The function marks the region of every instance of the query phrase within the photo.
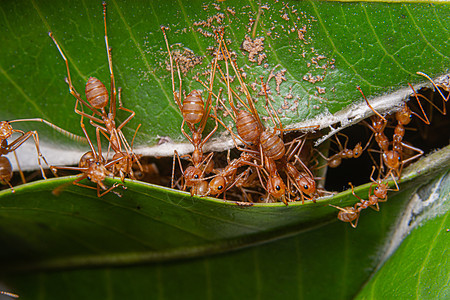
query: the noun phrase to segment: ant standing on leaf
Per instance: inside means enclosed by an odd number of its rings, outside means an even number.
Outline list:
[[[183,170],[180,157],[176,149],[174,152],[171,187],[174,187],[175,156],[177,158],[182,174],[182,178],[184,179],[183,190],[191,186],[191,195],[196,194],[203,195],[207,192],[208,184],[203,179],[204,174],[209,173],[213,170],[212,152],[204,158],[203,148],[204,144],[208,141],[218,128],[217,120],[214,128],[205,138],[201,137],[204,130],[212,107],[212,91],[218,57],[218,52],[213,62],[208,91],[208,97],[205,104],[202,99],[200,91],[194,90],[185,97],[182,103],[180,98],[183,97],[182,82],[178,61],[175,62],[177,66],[177,71],[179,79],[179,92],[175,91],[173,58],[165,31],[164,27],[161,27],[164,37],[169,55],[172,84],[172,88],[174,99],[183,116],[183,120],[181,126],[181,131],[194,147],[194,152],[190,155],[181,156],[188,157],[192,165]],[[192,135],[192,137],[187,134],[183,128],[186,123]],[[219,49],[221,42],[219,39]],[[220,93],[217,97],[220,97]]]
[[[359,158],[370,143],[370,139],[369,141],[363,149],[360,142],[357,143],[353,149],[348,149],[347,146],[348,140],[348,136],[342,133],[337,133],[335,136],[336,142],[340,151],[328,158],[324,156],[321,152],[316,150],[322,158],[328,162],[323,166],[321,166],[317,169],[327,166],[331,168],[336,168],[341,165],[343,159]],[[338,137],[338,135],[344,136],[346,140],[345,141],[343,146]]]
[[[17,129],[13,129],[11,123],[22,122],[41,122],[51,127],[61,133],[75,140],[84,142],[86,140],[63,129],[43,119],[37,118],[30,119],[20,119],[8,121],[0,121],[0,181],[2,184],[6,184],[10,186],[12,193],[14,190],[10,183],[13,173],[11,164],[8,158],[3,155],[13,152],[17,162],[19,170],[23,183],[26,182],[22,171],[20,168],[15,151],[18,148],[31,137],[33,138],[38,157],[38,162],[43,178],[47,179],[41,163],[41,158],[48,167],[49,165],[40,150],[39,137],[37,131],[30,131],[26,132]],[[8,144],[8,139],[15,133],[21,134],[13,141]]]
[[[104,162],[106,161],[102,155],[101,147],[100,130],[97,126],[96,131],[97,145],[98,151],[97,153],[88,135],[83,122],[83,116],[81,116],[80,126],[87,139],[91,150],[83,155],[80,160],[78,167],[52,166],[51,168],[56,174],[56,170],[68,170],[81,171],[82,173],[78,178],[73,181],[73,184],[83,187],[97,190],[97,196],[101,197],[119,186],[125,187],[119,183],[115,183],[109,188],[106,187],[103,182],[106,177],[115,175],[107,169],[123,160],[127,158],[123,157],[114,159],[106,163]],[[86,178],[97,184],[97,187],[88,186],[79,182]],[[52,194],[58,195],[60,191],[65,185],[61,185],[54,190]],[[100,189],[105,190],[101,193]],[[119,197],[122,195],[116,193]]]
[[[395,117],[398,123],[394,131],[392,146],[392,150],[389,150],[390,143],[384,132],[387,125],[387,120],[371,106],[361,89],[358,86],[357,88],[361,93],[370,109],[376,114],[371,117],[372,121],[372,126],[366,123],[366,124],[372,131],[375,137],[376,142],[381,150],[382,160],[388,169],[388,171],[385,177],[386,178],[390,175],[393,179],[394,176],[401,177],[401,172],[405,164],[421,156],[423,152],[421,149],[414,147],[403,142],[404,130],[404,126],[410,122],[412,113],[417,116],[422,120],[423,120],[418,114],[410,111],[406,103],[403,103],[402,110],[395,113]],[[404,154],[403,147],[416,152],[417,154],[407,159],[403,159]],[[368,151],[376,152],[376,150],[370,150]],[[382,170],[382,165],[380,167]]]
[[[343,208],[329,204],[331,205],[328,205],[339,209],[338,218],[341,221],[350,223],[353,228],[356,228],[357,226],[361,211],[366,208],[370,207],[376,211],[379,211],[379,202],[387,202],[387,195],[388,191],[400,191],[394,177],[394,182],[397,188],[393,189],[389,189],[389,186],[387,182],[383,183],[379,178],[376,180],[373,179],[373,175],[376,168],[374,165],[370,177],[371,183],[368,194],[368,200],[365,200],[358,196],[354,191],[354,187],[350,181],[349,184],[352,190],[352,194],[361,202],[356,203],[353,207],[345,207]],[[376,186],[373,188],[374,184]]]
[[[133,174],[132,167],[133,163],[137,163],[142,172],[142,167],[139,162],[138,156],[134,154],[132,148],[133,142],[129,145],[122,132],[123,127],[135,116],[135,112],[122,106],[121,97],[121,88],[119,88],[118,99],[119,105],[118,109],[131,113],[122,123],[117,126],[115,122],[116,112],[116,102],[117,94],[113,70],[111,50],[108,41],[106,21],[106,2],[103,2],[103,15],[105,34],[105,41],[107,52],[111,83],[110,84],[111,90],[109,99],[108,92],[104,84],[98,79],[94,77],[90,77],[86,83],[85,92],[87,101],[81,98],[80,94],[76,91],[72,83],[68,61],[52,32],[47,33],[52,39],[66,64],[67,74],[66,82],[68,83],[70,93],[76,98],[75,111],[78,114],[89,119],[91,125],[99,129],[102,134],[108,139],[109,145],[115,153],[112,160],[122,157],[125,159],[118,160],[120,163],[116,165],[111,165],[112,171],[119,174],[123,182],[125,175],[129,175],[133,179],[135,178]],[[81,107],[86,105],[93,113],[90,115],[77,108],[80,103]],[[104,110],[109,103],[109,113]],[[135,136],[140,126],[140,124],[135,131]]]

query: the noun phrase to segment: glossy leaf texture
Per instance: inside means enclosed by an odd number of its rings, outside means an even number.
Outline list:
[[[228,299],[232,298],[269,299],[281,297],[288,299],[306,298],[323,299],[349,299],[356,295],[361,286],[369,277],[379,263],[386,246],[390,241],[391,233],[396,231],[398,219],[421,184],[415,184],[390,197],[388,202],[382,204],[380,212],[369,210],[362,215],[357,229],[336,220],[307,231],[292,234],[292,236],[254,247],[245,248],[212,256],[204,256],[194,259],[185,259],[134,265],[125,263],[119,268],[97,265],[93,268],[72,266],[48,272],[42,270],[16,274],[12,272],[3,273],[3,278],[11,290],[25,298],[70,299],[95,299],[107,297],[111,298],[146,299],[150,298],[173,299],[185,298],[189,299],[200,298]],[[421,255],[407,256],[410,260],[410,265],[423,263]],[[437,259],[443,256],[435,256],[431,251],[431,257],[427,263],[427,267],[438,268],[433,257]],[[158,228],[142,228],[150,235],[157,234]],[[446,242],[433,235],[430,239],[434,240],[436,245],[442,245]],[[67,231],[65,235],[76,243],[77,237]],[[99,240],[110,234],[103,230]],[[442,231],[442,217],[436,220]],[[85,235],[95,235],[86,228]],[[136,235],[141,233],[131,231],[128,235]],[[446,280],[444,274],[438,280]],[[430,249],[425,244],[421,249]],[[116,240],[120,245],[124,240]],[[46,229],[49,234],[55,231]],[[411,273],[401,273],[407,276]],[[122,245],[125,249],[130,246]]]
[[[414,73],[421,70],[432,76],[446,72],[450,63],[448,39],[449,5],[411,3],[399,4],[318,2],[314,1],[260,2],[225,1],[216,3],[197,1],[179,1],[175,3],[149,2],[109,1],[107,13],[108,35],[112,52],[116,85],[123,88],[122,97],[124,106],[136,111],[136,117],[126,126],[126,135],[131,137],[137,125],[142,124],[136,139],[136,146],[154,146],[163,135],[178,141],[185,141],[180,132],[181,115],[173,99],[167,52],[160,26],[168,26],[167,34],[172,51],[181,53],[189,61],[182,66],[187,68],[199,59],[202,63],[183,73],[183,89],[187,92],[195,88],[204,88],[193,79],[196,74],[203,82],[207,76],[201,74],[211,70],[212,47],[217,46],[213,38],[215,28],[223,26],[229,49],[236,54],[237,62],[247,76],[244,80],[255,98],[261,88],[259,76],[267,80],[278,111],[285,125],[298,122],[325,112],[333,113],[362,98],[354,86],[360,85],[368,97],[406,87],[406,83],[424,81]],[[44,0],[4,2],[0,5],[0,21],[0,88],[3,102],[0,117],[6,119],[41,117],[80,135],[79,118],[73,111],[75,100],[70,94],[64,79],[67,75],[64,62],[46,32],[53,31],[69,61],[74,85],[82,95],[87,78],[95,75],[109,87],[109,74],[104,37],[102,7],[100,2],[60,2],[49,5]],[[48,128],[34,124],[20,125],[24,129],[38,128],[44,138],[74,144]],[[226,87],[217,72],[214,91]],[[128,114],[120,111],[118,120],[124,120]]]
[[[434,183],[419,190],[420,203],[424,209],[411,212],[409,221],[418,223],[418,227],[414,229],[405,239],[399,248],[394,254],[369,281],[356,299],[400,298],[433,299],[446,299],[450,297],[450,289],[448,285],[450,270],[448,234],[450,230],[449,210],[450,204],[450,177],[448,173],[444,176],[436,179]],[[426,195],[420,195],[421,190]]]

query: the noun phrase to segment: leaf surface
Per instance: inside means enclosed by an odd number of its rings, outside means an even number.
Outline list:
[[[229,43],[228,48],[236,54],[238,64],[246,75],[245,82],[254,98],[261,90],[260,75],[268,82],[275,105],[285,126],[325,112],[335,113],[351,103],[361,101],[361,96],[354,86],[360,85],[368,97],[405,87],[407,82],[425,81],[416,75],[415,71],[422,71],[432,76],[446,72],[450,61],[448,39],[449,10],[447,5],[319,2],[312,1],[268,3],[227,1],[216,4],[197,1],[171,3],[151,2],[147,5],[136,2],[110,1],[108,5],[107,16],[109,43],[112,48],[116,86],[123,88],[122,97],[124,106],[136,111],[136,117],[126,127],[126,134],[130,139],[137,125],[142,124],[136,139],[137,146],[144,147],[154,146],[163,135],[177,141],[186,141],[180,132],[181,115],[173,99],[167,52],[160,26],[168,26],[167,35],[173,51],[182,50],[202,59],[203,63],[182,74],[183,88],[187,92],[195,88],[204,88],[192,78],[211,69],[212,47],[217,46],[213,38],[215,28],[225,26],[225,37]],[[63,60],[46,32],[53,31],[69,61],[74,86],[82,95],[87,78],[95,75],[109,87],[109,74],[104,37],[102,6],[95,2],[75,2],[47,5],[45,1],[2,3],[0,25],[4,29],[0,37],[0,87],[4,96],[0,117],[4,119],[42,117],[65,129],[81,135],[78,116],[73,111],[75,100],[69,93],[63,78],[67,76]],[[67,144],[71,142],[51,130],[35,124],[28,124],[25,128],[38,128],[45,140],[52,139]],[[263,49],[248,52],[243,45],[246,37],[252,41],[263,37]],[[214,92],[225,85],[217,71]],[[119,120],[124,120],[128,114],[120,110]],[[200,75],[204,82],[208,76]],[[259,103],[260,113],[265,112]]]

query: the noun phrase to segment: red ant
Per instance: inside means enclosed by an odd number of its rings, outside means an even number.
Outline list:
[[[361,210],[357,209],[356,204],[355,207],[341,207],[329,204],[329,206],[331,206],[338,209],[339,210],[337,218],[342,221],[345,222],[349,222],[353,228],[356,228],[357,226]],[[355,223],[352,222],[355,221]]]
[[[84,139],[65,130],[45,120],[38,118],[31,119],[21,119],[9,121],[0,121],[0,181],[2,184],[6,184],[10,186],[12,192],[15,192],[10,182],[13,174],[11,164],[8,158],[3,155],[13,152],[17,162],[17,157],[14,151],[31,137],[33,137],[38,157],[38,162],[43,178],[47,179],[41,163],[41,158],[48,167],[48,164],[45,158],[42,154],[39,147],[39,137],[37,131],[31,131],[25,132],[21,130],[15,129],[14,130],[10,123],[34,121],[45,123],[56,130],[78,141],[84,141]],[[17,133],[21,135],[8,144],[8,140],[12,135],[13,133]],[[23,182],[26,182],[23,174],[19,166],[19,171]]]
[[[370,207],[376,211],[379,211],[379,202],[387,202],[387,191],[400,191],[394,177],[394,182],[396,186],[396,189],[388,189],[388,183],[382,183],[379,178],[376,182],[373,178],[373,174],[376,169],[374,165],[372,172],[370,176],[372,183],[369,188],[368,196],[368,200],[365,200],[358,196],[354,191],[354,187],[350,181],[349,184],[352,190],[352,194],[361,202],[356,203],[353,207],[345,207],[343,208],[329,204],[334,207],[340,210],[338,214],[338,219],[344,222],[349,222],[353,228],[356,228],[357,226],[361,211],[366,208]],[[373,188],[374,184],[377,187]]]
[[[386,176],[387,178],[390,174],[393,178],[393,173],[400,178],[402,169],[405,164],[419,157],[423,154],[422,150],[407,144],[403,142],[404,130],[403,126],[409,123],[411,119],[411,114],[421,117],[418,114],[411,112],[405,103],[403,104],[403,108],[395,114],[398,124],[394,130],[393,143],[393,149],[389,151],[389,141],[384,132],[384,130],[387,124],[387,120],[376,111],[370,104],[360,88],[356,87],[361,93],[370,109],[376,114],[371,117],[372,121],[372,126],[366,123],[366,125],[374,132],[375,139],[381,150],[383,162],[389,170]],[[402,159],[403,151],[403,147],[417,152],[417,154],[407,159]]]
[[[309,169],[295,153],[300,153],[306,140],[302,137],[294,139],[287,152],[285,149],[285,145],[282,139],[282,135],[284,131],[298,130],[300,128],[288,129],[284,129],[282,125],[281,121],[268,98],[266,87],[261,77],[261,82],[266,100],[266,104],[265,108],[274,124],[278,123],[278,126],[275,127],[275,131],[279,130],[281,134],[281,138],[273,133],[267,134],[266,139],[267,143],[266,147],[262,146],[264,153],[269,153],[275,160],[275,157],[280,160],[280,164],[285,172],[289,182],[292,182],[300,195],[303,204],[304,204],[305,196],[309,198],[315,203],[315,197],[312,195],[316,194],[316,185],[313,174]],[[294,165],[298,162],[304,171],[299,171]],[[275,116],[274,119],[272,112],[268,109],[267,104],[269,104]],[[302,128],[318,128],[318,126],[308,126]],[[292,145],[298,141],[297,146],[291,150]],[[295,157],[294,163],[290,162],[293,157]],[[263,134],[261,134],[261,141],[263,141]],[[277,122],[274,122],[276,117]]]
[[[348,140],[348,136],[342,133],[338,133],[335,137],[339,148],[339,152],[335,154],[328,158],[326,157],[320,152],[316,150],[322,158],[323,158],[328,162],[324,166],[318,167],[321,168],[328,165],[331,168],[335,168],[341,165],[343,159],[359,158],[370,143],[370,139],[369,141],[363,149],[360,142],[356,144],[353,149],[348,149],[347,146]],[[346,139],[343,147],[337,135],[343,135]]]
[[[116,166],[112,166],[120,173],[122,181],[124,180],[124,173],[129,174],[131,178],[134,178],[131,167],[134,161],[140,166],[138,158],[132,151],[132,149],[126,140],[121,130],[135,115],[134,111],[123,107],[121,99],[121,90],[119,87],[118,99],[119,105],[118,109],[131,113],[122,123],[117,126],[115,122],[116,112],[116,99],[117,95],[114,75],[113,70],[111,50],[108,41],[106,21],[106,2],[103,2],[103,15],[105,34],[105,38],[111,82],[111,99],[109,99],[108,92],[104,84],[98,79],[94,77],[90,77],[86,83],[85,92],[87,101],[83,100],[80,95],[75,89],[72,83],[68,61],[58,43],[54,37],[52,32],[48,33],[55,44],[65,62],[68,76],[66,79],[70,92],[76,99],[75,112],[80,115],[89,119],[91,125],[99,129],[102,134],[107,138],[116,154],[114,158],[125,157],[121,165]],[[80,102],[89,108],[93,112],[92,116],[77,109]],[[105,109],[109,102],[109,112],[107,113]],[[121,148],[123,143],[124,151]]]
[[[234,114],[234,119],[240,140],[249,148],[241,148],[235,143],[237,148],[242,151],[250,153],[256,157],[260,155],[262,165],[256,168],[257,173],[262,185],[268,192],[272,196],[277,199],[281,198],[284,203],[287,203],[284,197],[286,187],[278,172],[275,160],[284,156],[285,152],[284,144],[277,135],[268,133],[268,137],[265,130],[263,132],[264,127],[255,108],[249,92],[237,67],[235,61],[231,61],[233,69],[248,100],[248,106],[243,102],[230,86],[228,71],[228,61],[231,57],[224,41],[223,46],[226,52],[222,51],[226,63],[227,75],[226,77],[220,69],[219,70],[227,83],[229,102]],[[246,107],[248,111],[238,110],[234,105],[232,98],[233,93],[237,97],[242,104]],[[265,170],[267,179],[267,186],[264,185],[259,169]],[[273,147],[273,141],[277,139],[281,141],[281,147]],[[229,130],[233,137],[235,136],[222,121],[219,120],[223,126]],[[258,145],[261,151],[254,150]]]
[[[114,159],[106,163],[102,155],[100,135],[100,130],[97,126],[96,133],[98,153],[96,152],[92,143],[88,135],[83,122],[83,116],[81,116],[80,126],[87,139],[91,150],[83,155],[80,160],[78,167],[58,166],[53,166],[49,167],[56,173],[56,170],[72,170],[84,172],[84,173],[72,182],[74,185],[97,190],[97,196],[101,197],[111,191],[115,188],[124,185],[115,182],[109,189],[103,184],[103,180],[108,176],[113,176],[114,174],[107,169],[125,158],[125,157]],[[79,182],[86,178],[97,184],[97,187],[88,186]],[[58,195],[63,185],[54,190],[53,193]],[[100,189],[104,190],[104,192],[100,193]]]
[[[202,99],[200,91],[194,90],[181,102],[180,98],[182,94],[182,81],[178,62],[176,62],[180,86],[178,94],[175,90],[174,73],[173,60],[165,30],[161,26],[166,44],[169,56],[171,71],[172,83],[172,87],[174,98],[183,116],[183,120],[181,126],[181,131],[185,137],[189,140],[194,147],[194,152],[190,155],[185,155],[181,157],[188,157],[193,165],[188,167],[184,172],[178,152],[174,150],[174,157],[172,173],[172,180],[171,187],[174,188],[175,155],[177,157],[179,165],[181,169],[184,180],[183,191],[188,187],[192,187],[191,194],[198,194],[202,195],[206,192],[207,184],[200,182],[204,174],[212,171],[213,166],[211,160],[213,153],[211,153],[205,157],[203,153],[203,145],[208,141],[218,128],[217,120],[214,128],[204,139],[202,136],[209,115],[212,108],[211,104],[212,98],[212,89],[216,67],[217,66],[218,54],[214,60],[213,67],[210,78],[210,85],[208,89],[208,97],[205,104]],[[185,132],[184,127],[186,123],[192,135],[192,138]],[[194,125],[198,124],[197,129]],[[219,48],[221,42],[219,40]]]

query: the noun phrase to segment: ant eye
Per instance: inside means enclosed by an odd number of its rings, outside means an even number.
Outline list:
[[[91,177],[89,176],[86,177],[88,178],[86,179],[91,180]]]
[[[277,192],[278,191],[282,189],[281,188],[278,184],[276,187]]]
[[[310,188],[309,187],[309,186],[305,184],[303,188],[306,189]]]
[[[194,176],[194,179],[198,179],[199,177],[198,173],[197,175],[196,173]]]
[[[218,190],[222,190],[223,188],[223,186],[221,184],[218,188]]]

